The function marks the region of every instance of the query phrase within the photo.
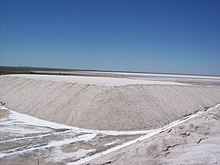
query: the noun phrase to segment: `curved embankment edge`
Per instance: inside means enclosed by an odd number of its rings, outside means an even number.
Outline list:
[[[179,125],[189,120],[199,116],[207,112],[214,110],[216,108],[220,107],[220,104],[215,105],[217,106],[212,107],[205,111],[200,111],[188,116],[173,122],[163,127],[158,129],[150,130],[146,131],[147,134],[140,137],[136,139],[125,143],[121,145],[116,146],[105,151],[95,154],[91,156],[86,157],[75,162],[69,163],[66,164],[69,165],[78,165],[86,163],[95,159],[111,153],[126,147],[136,143],[140,141],[146,140],[147,139],[169,129]]]
[[[216,109],[216,108],[220,108],[220,104],[217,105],[204,111],[200,111],[194,114],[192,114],[176,121],[169,124],[161,128],[151,130],[139,131],[122,131],[124,132],[118,131],[102,131],[94,130],[84,129],[73,127],[68,126],[50,122],[41,120],[34,117],[29,116],[25,114],[21,114],[16,112],[0,106],[1,109],[5,109],[9,111],[12,116],[13,119],[18,119],[18,121],[29,125],[33,125],[46,127],[50,127],[55,129],[60,128],[65,128],[72,132],[85,133],[89,134],[89,139],[90,138],[94,138],[94,136],[100,133],[100,134],[113,135],[130,135],[139,134],[137,135],[143,134],[139,138],[129,141],[106,150],[102,152],[100,152],[91,156],[88,156],[77,161],[76,162],[68,163],[67,164],[71,165],[82,164],[93,160],[100,157],[111,153],[131,145],[137,142],[145,140],[160,133],[165,131],[182,124],[187,121],[193,119],[209,112]],[[4,154],[1,154],[0,157],[4,157]],[[93,136],[91,137],[90,136],[91,134]],[[12,139],[15,140],[17,139]]]
[[[135,130],[144,130],[148,129],[159,128],[183,117],[212,106],[220,102],[220,87],[209,87],[194,85],[189,86],[177,85],[144,85],[140,84],[136,85],[116,86],[99,86],[87,84],[80,84],[69,82],[61,82],[46,80],[41,80],[11,76],[0,76],[0,101],[5,102],[7,107],[26,114],[50,121],[63,124],[82,128],[98,130],[112,130],[116,131]]]

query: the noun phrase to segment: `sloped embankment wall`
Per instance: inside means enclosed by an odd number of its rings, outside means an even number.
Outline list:
[[[8,76],[0,76],[0,101],[5,102],[7,107],[20,112],[51,121],[84,128],[104,130],[140,130],[160,127],[168,123],[183,117],[184,116],[214,105],[220,102],[220,87],[214,87],[190,86],[166,85],[137,85],[115,86],[100,86],[84,84],[79,84],[68,82],[58,82],[46,80],[26,79],[27,78]]]

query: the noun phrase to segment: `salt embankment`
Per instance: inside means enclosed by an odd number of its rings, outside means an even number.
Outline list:
[[[220,87],[203,86],[199,85],[186,85],[179,83],[137,80],[118,78],[86,77],[59,76],[37,75],[9,75],[7,76],[0,76],[0,101],[5,102],[7,107],[23,113],[51,121],[78,127],[85,128],[103,130],[140,130],[160,127],[185,116],[215,105],[220,103]]]

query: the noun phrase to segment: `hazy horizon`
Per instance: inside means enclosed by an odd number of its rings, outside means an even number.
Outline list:
[[[34,71],[34,69],[38,70],[36,69],[42,70],[46,69],[45,72],[46,70],[51,71],[63,71],[61,70],[66,71],[92,71],[97,72],[95,71],[100,72],[116,72],[121,73],[119,72],[126,73],[135,73],[139,74],[137,73],[150,74],[165,74],[170,75],[168,74],[173,75],[187,75],[204,76],[215,76],[220,77],[220,73],[219,75],[215,74],[207,74],[185,73],[166,72],[156,72],[140,71],[124,70],[103,70],[91,69],[87,69],[71,68],[64,68],[48,67],[43,67],[27,66],[6,66],[0,65],[0,70],[2,66],[4,68],[8,68],[6,67],[11,68],[18,68],[33,69]]]

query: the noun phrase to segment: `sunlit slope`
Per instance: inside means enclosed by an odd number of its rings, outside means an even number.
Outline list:
[[[0,101],[5,102],[7,107],[14,109],[20,112],[52,121],[78,127],[103,130],[139,130],[160,127],[168,123],[205,108],[213,106],[220,102],[220,88],[215,86],[215,87],[169,84],[133,84],[118,86],[109,86],[80,83],[62,81],[46,80],[20,77],[10,76],[0,76]]]

